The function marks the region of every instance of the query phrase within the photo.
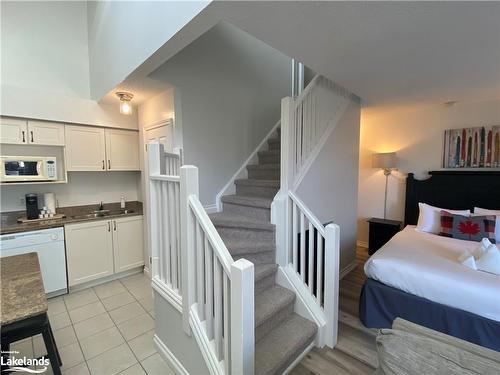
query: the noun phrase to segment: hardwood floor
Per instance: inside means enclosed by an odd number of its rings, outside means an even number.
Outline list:
[[[363,270],[364,264],[368,258],[367,249],[358,247],[356,255],[357,267],[340,281],[340,307],[339,334],[337,346],[333,350],[326,347],[322,349],[315,348],[305,356],[301,362],[290,373],[294,375],[326,375],[334,374],[338,375],[349,374],[372,374],[378,365],[375,343],[376,330],[365,328],[359,320],[358,310],[359,304],[359,296],[366,277]]]

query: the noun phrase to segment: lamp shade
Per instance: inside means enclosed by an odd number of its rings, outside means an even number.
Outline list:
[[[396,166],[396,155],[395,151],[390,153],[376,153],[372,155],[372,167],[375,168],[389,169],[397,167]]]

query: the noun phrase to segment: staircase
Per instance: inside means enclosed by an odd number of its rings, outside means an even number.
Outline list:
[[[282,374],[304,351],[314,341],[317,331],[316,324],[294,313],[295,293],[276,284],[275,278],[278,267],[276,260],[275,227],[270,221],[271,204],[280,187],[280,137],[268,139],[268,151],[258,152],[259,164],[247,166],[248,178],[235,181],[237,194],[222,196],[223,211],[209,216],[234,260],[244,258],[255,264],[255,375]]]

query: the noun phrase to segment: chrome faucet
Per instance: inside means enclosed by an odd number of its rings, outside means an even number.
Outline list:
[[[97,210],[102,211],[104,210],[103,201],[101,201],[99,207],[100,208]]]

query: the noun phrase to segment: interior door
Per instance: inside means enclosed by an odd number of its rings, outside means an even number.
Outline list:
[[[143,189],[145,193],[143,204],[145,231],[144,233],[145,237],[145,249],[144,254],[146,261],[146,265],[149,270],[150,266],[150,261],[149,261],[151,254],[149,227],[149,183],[148,178],[149,174],[148,155],[148,145],[152,143],[160,143],[164,146],[164,150],[168,152],[172,152],[173,144],[173,125],[164,125],[152,127],[144,130],[144,160]]]

